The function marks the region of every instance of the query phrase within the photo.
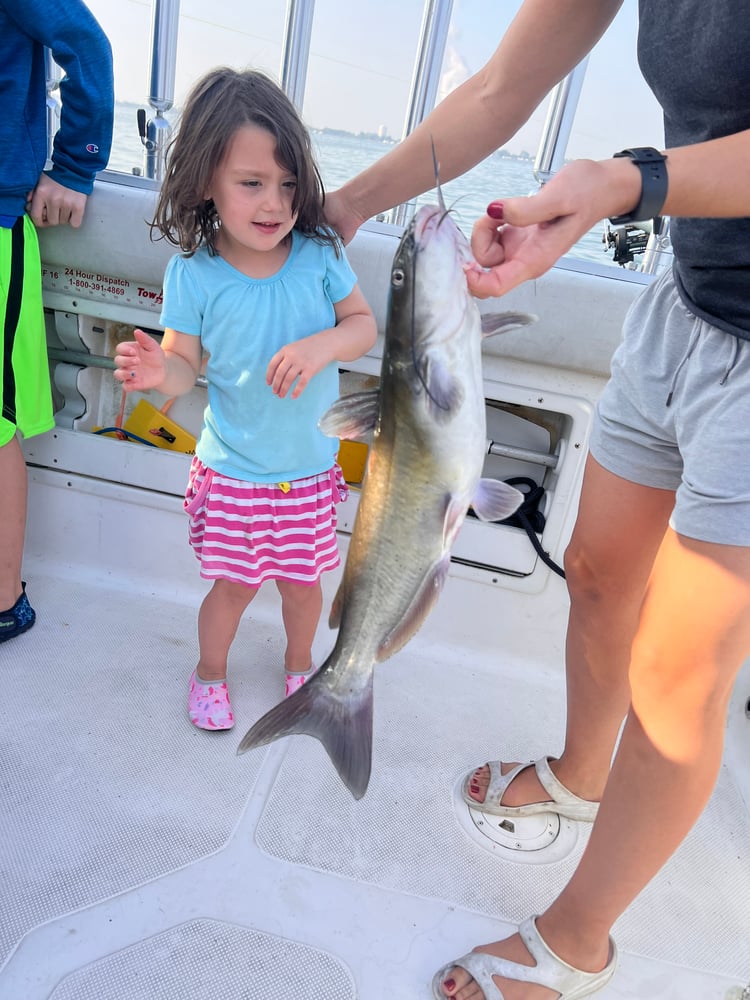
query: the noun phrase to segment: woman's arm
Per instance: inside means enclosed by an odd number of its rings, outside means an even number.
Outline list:
[[[526,0],[487,65],[444,99],[408,137],[383,158],[326,198],[326,217],[347,242],[363,221],[435,186],[432,149],[433,143],[440,166],[440,180],[446,182],[460,175],[501,146],[516,133],[547,94],[591,50],[615,16],[623,0]]]
[[[473,294],[482,297],[502,295],[523,281],[542,275],[587,232],[600,220],[628,213],[638,204],[641,194],[641,173],[628,157],[620,157],[601,161],[579,160],[567,164],[535,195],[525,198],[511,198],[493,204],[494,217],[484,216],[475,225],[472,237],[472,249],[478,263],[491,271],[470,270],[467,275],[468,287]],[[750,160],[750,129],[726,137],[666,151],[668,188],[662,212],[671,216],[729,218],[750,216],[750,186],[747,182],[747,165]]]

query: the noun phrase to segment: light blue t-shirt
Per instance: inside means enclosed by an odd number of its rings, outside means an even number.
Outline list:
[[[317,421],[339,395],[338,366],[334,361],[311,380],[298,399],[278,398],[265,381],[269,361],[282,346],[335,325],[334,304],[350,295],[357,279],[343,253],[338,258],[330,244],[320,244],[292,230],[292,248],[281,270],[265,279],[251,279],[203,247],[191,257],[174,256],[168,264],[164,280],[164,304],[159,322],[164,326],[200,338],[203,350],[207,355],[208,402],[196,453],[205,465],[225,475],[251,482],[282,482],[318,474],[332,467],[339,442],[321,433]]]

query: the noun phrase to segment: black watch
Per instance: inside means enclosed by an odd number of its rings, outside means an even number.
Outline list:
[[[652,147],[634,147],[614,154],[614,157],[630,157],[641,173],[642,187],[640,200],[631,212],[611,218],[610,222],[615,225],[622,225],[651,219],[659,215],[666,199],[668,188],[668,181],[666,165],[666,156]]]

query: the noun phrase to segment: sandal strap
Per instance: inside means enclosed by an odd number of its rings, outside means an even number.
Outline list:
[[[464,799],[470,807],[489,815],[512,816],[521,816],[550,812],[572,819],[591,822],[595,819],[599,803],[583,799],[573,793],[562,784],[552,771],[549,764],[553,757],[545,756],[534,762],[520,763],[503,775],[501,761],[488,762],[490,778],[483,804],[476,802],[468,794],[468,786],[474,772],[469,773],[463,787]],[[522,771],[534,766],[538,779],[548,796],[548,801],[533,803],[516,807],[505,805],[502,800],[509,785]]]
[[[536,761],[534,766],[540,783],[554,803],[558,806],[564,807],[565,811],[559,810],[561,814],[574,818],[586,818],[590,815],[591,821],[595,817],[598,807],[598,803],[583,799],[573,793],[558,780],[549,765],[550,760],[557,759],[545,756]]]
[[[514,779],[523,771],[533,766],[533,762],[520,763],[506,773],[502,773],[502,761],[492,761],[487,764],[490,771],[490,779],[485,796],[484,803],[477,803],[477,807],[481,809],[483,805],[491,805],[504,806],[502,799],[507,789]]]
[[[513,981],[532,983],[558,992],[561,1000],[579,1000],[601,989],[611,978],[617,965],[617,948],[610,937],[610,959],[603,971],[591,973],[576,969],[557,956],[541,937],[536,926],[536,917],[531,917],[519,924],[519,934],[536,965],[526,966],[482,952],[472,952],[453,962],[441,971],[441,975],[458,965],[469,973],[483,992],[485,1000],[504,1000],[503,993],[494,982],[493,976],[499,976]]]

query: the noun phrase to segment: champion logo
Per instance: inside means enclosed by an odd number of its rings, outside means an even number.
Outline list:
[[[94,143],[90,143],[85,146],[87,152],[93,154],[97,154],[99,151],[99,146]]]

